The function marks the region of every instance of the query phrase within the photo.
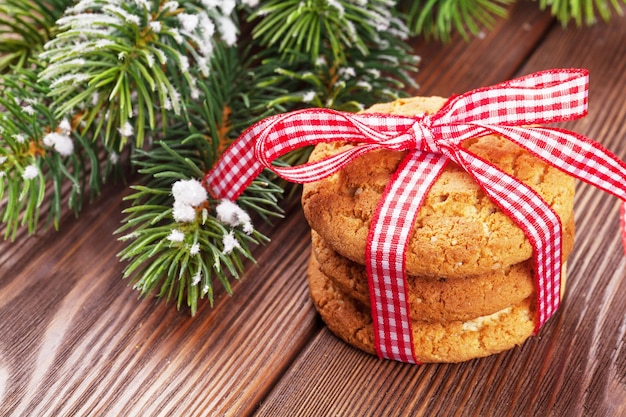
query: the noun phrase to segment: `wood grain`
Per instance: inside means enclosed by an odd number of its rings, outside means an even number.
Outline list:
[[[319,415],[502,416],[617,416],[626,415],[626,306],[622,295],[626,287],[626,263],[617,234],[618,220],[616,199],[582,183],[578,188],[576,206],[578,237],[576,249],[570,258],[567,295],[561,310],[542,330],[540,334],[519,347],[503,354],[458,365],[424,365],[417,367],[371,358],[340,342],[327,331],[322,331],[292,367],[257,412],[258,416],[282,415],[288,411],[290,415],[315,415],[315,410],[323,410]],[[622,158],[626,158],[626,98],[623,93],[626,85],[626,21],[622,17],[612,25],[576,30],[553,26],[516,69],[514,59],[510,69],[518,74],[556,67],[587,67],[591,72],[590,115],[581,121],[569,122],[565,126],[594,138],[613,150]],[[427,91],[447,90],[449,81],[442,88],[430,76]],[[489,53],[475,57],[488,68],[494,56]],[[444,58],[433,58],[433,62],[442,62]],[[423,72],[436,72],[426,67]],[[507,38],[497,33],[497,39]]]
[[[445,97],[455,94],[460,94],[472,89],[494,84],[512,78],[524,63],[526,59],[543,39],[554,22],[549,14],[540,11],[536,4],[531,2],[519,2],[513,5],[508,20],[500,20],[494,30],[484,32],[484,35],[465,43],[461,38],[446,44],[418,39],[415,43],[414,51],[422,57],[421,69],[416,78],[420,88],[415,94],[422,95],[437,95]]]
[[[170,305],[152,300],[137,301],[137,294],[120,279],[122,266],[114,256],[122,247],[111,236],[121,220],[121,196],[118,191],[102,195],[102,201],[115,201],[110,206],[94,205],[83,214],[80,221],[53,235],[42,237],[15,267],[14,274],[3,274],[0,302],[0,379],[0,415],[32,416],[117,415],[212,415],[216,413],[234,415],[249,414],[320,325],[309,302],[303,273],[309,250],[309,233],[296,201],[288,208],[287,217],[273,235],[275,240],[292,243],[258,248],[258,261],[270,268],[251,266],[244,282],[235,284],[235,294],[231,299],[221,290],[213,310],[205,303],[194,318]]]
[[[576,200],[578,242],[570,258],[567,295],[563,306],[538,335],[510,352],[462,364],[414,366],[376,359],[339,341],[323,326],[309,299],[305,273],[309,252],[309,230],[296,200],[285,204],[286,217],[273,228],[263,226],[274,241],[255,249],[258,265],[249,265],[244,279],[234,284],[232,298],[218,288],[214,308],[203,303],[195,317],[154,299],[140,300],[121,278],[123,266],[114,255],[123,247],[111,236],[121,221],[123,187],[111,187],[76,220],[66,215],[60,232],[43,232],[35,238],[0,244],[0,416],[345,416],[423,416],[626,416],[626,279],[626,261],[617,237],[617,206],[614,198],[581,183]],[[415,49],[424,59],[417,80],[421,85],[420,94],[450,95],[533,71],[552,67],[583,66],[591,70],[590,115],[566,126],[600,141],[626,160],[626,18],[615,18],[609,26],[600,24],[592,28],[560,28],[532,2],[518,2],[509,19],[481,38],[466,43],[458,39],[447,45],[415,40]]]

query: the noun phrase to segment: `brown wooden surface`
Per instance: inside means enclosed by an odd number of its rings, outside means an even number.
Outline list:
[[[264,228],[274,241],[255,250],[259,264],[250,266],[244,281],[235,284],[233,298],[218,290],[214,308],[202,304],[195,318],[160,301],[137,299],[137,293],[121,280],[122,267],[115,255],[122,247],[111,234],[120,225],[124,187],[111,187],[76,220],[67,215],[59,233],[50,231],[29,239],[0,243],[0,416],[341,416],[345,415],[506,416],[626,416],[626,260],[617,236],[618,218],[616,199],[580,183],[576,201],[577,243],[569,262],[568,288],[563,306],[536,337],[509,352],[461,364],[415,366],[380,360],[345,345],[327,331],[316,314],[307,294],[305,272],[309,251],[309,230],[296,201],[287,205],[287,216],[273,228]],[[532,2],[519,2],[509,20],[469,43],[457,40],[448,45],[415,41],[416,51],[424,58],[417,79],[421,86],[420,94],[445,96],[538,70],[556,67],[586,67],[591,71],[590,116],[565,126],[596,139],[626,160],[626,18],[615,17],[611,24],[579,29],[557,25]]]

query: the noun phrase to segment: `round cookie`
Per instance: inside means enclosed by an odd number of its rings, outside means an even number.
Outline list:
[[[518,304],[499,311],[493,314],[465,321],[453,321],[442,323],[428,323],[413,320],[412,327],[416,358],[422,363],[437,362],[460,362],[501,352],[512,348],[522,343],[534,333],[536,316],[531,297]],[[349,344],[364,351],[375,354],[373,327],[371,315],[369,309],[343,293],[320,271],[318,263],[312,255],[309,265],[308,274],[310,293],[316,308],[329,329],[337,336]]]
[[[454,163],[450,162],[427,195],[413,226],[406,254],[408,275],[435,275],[447,278],[457,278],[488,273],[495,269],[502,269],[529,259],[532,255],[532,246],[520,228],[498,208],[471,177]],[[371,219],[385,186],[406,153],[378,149],[360,157],[340,171],[321,181],[303,185],[302,201],[304,213],[310,225],[338,253],[360,264],[364,263],[365,245]],[[572,217],[574,196],[574,179],[530,154],[510,141],[495,135],[466,140],[464,147],[535,189],[563,220]],[[446,101],[438,97],[418,97],[373,106],[370,111],[409,115],[435,111]],[[309,160],[317,160],[354,145],[342,142],[316,145]]]
[[[523,301],[534,293],[534,286],[532,261],[526,261],[506,268],[475,276],[460,278],[445,278],[421,276],[407,276],[410,311],[411,316],[425,322],[443,322],[453,320],[466,320],[480,316],[487,315]],[[370,300],[367,273],[364,266],[339,255],[314,231],[312,231],[312,251],[319,264],[320,271],[348,296],[355,299],[368,307]],[[563,248],[563,261],[572,252],[572,243]],[[573,217],[568,223],[573,237]],[[568,242],[574,242],[571,237]]]

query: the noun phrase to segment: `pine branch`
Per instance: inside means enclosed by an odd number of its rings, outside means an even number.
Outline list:
[[[252,33],[255,40],[270,48],[275,48],[279,53],[263,57],[263,67],[266,71],[275,73],[275,77],[268,77],[265,87],[281,86],[286,92],[270,104],[306,107],[310,106],[325,107],[347,111],[358,111],[376,102],[393,100],[410,88],[417,89],[414,79],[419,60],[404,41],[408,36],[408,29],[400,19],[394,15],[391,1],[375,1],[357,5],[348,1],[311,1],[302,2],[267,1],[250,18],[259,20]],[[292,36],[284,32],[286,27],[298,28],[298,33],[308,35]],[[291,23],[291,25],[277,24],[281,19]]]
[[[202,156],[212,154],[211,145],[202,135],[192,135],[181,143],[179,139],[165,140],[149,151],[138,151],[135,161],[141,173],[150,176],[146,184],[133,187],[136,192],[127,198],[134,204],[125,211],[124,225],[116,233],[127,233],[120,239],[128,241],[128,245],[119,255],[121,260],[129,262],[124,274],[144,296],[157,294],[169,300],[174,298],[179,309],[183,303],[190,307],[191,313],[195,314],[199,300],[206,297],[213,304],[214,280],[218,280],[227,292],[231,294],[230,277],[238,278],[244,269],[243,259],[252,260],[250,245],[266,242],[267,238],[257,231],[249,228],[251,223],[227,223],[215,213],[221,202],[207,197],[196,206],[191,208],[191,216],[183,219],[182,209],[176,206],[176,199],[171,195],[177,184],[195,184],[206,194],[199,182],[192,180],[204,172],[207,163]],[[276,203],[280,189],[267,180],[259,179],[246,191],[247,195],[239,200],[241,206],[273,217],[281,212]],[[245,217],[242,210],[241,218]]]
[[[29,58],[33,57],[42,49],[44,44],[53,38],[56,33],[55,22],[62,14],[66,7],[72,4],[74,0],[1,0],[0,5],[0,72],[7,72],[12,65],[19,68],[25,66]]]
[[[418,0],[416,1],[402,1],[400,7],[406,14],[407,24],[414,35],[423,35],[427,38],[431,37],[445,41],[449,41],[452,33],[457,31],[464,39],[469,39],[470,35],[476,36],[484,28],[490,29],[494,24],[497,18],[504,18],[507,14],[507,7],[516,0]]]
[[[110,160],[103,173],[99,156],[99,148],[92,138],[79,134],[76,123],[81,115],[75,114],[60,120],[49,110],[49,85],[38,81],[37,76],[40,65],[33,63],[33,69],[14,69],[13,73],[0,76],[0,105],[4,110],[0,117],[0,201],[6,194],[6,200],[0,207],[1,220],[6,225],[5,238],[15,237],[19,226],[26,226],[31,234],[37,230],[40,216],[45,200],[49,201],[47,223],[53,223],[56,229],[63,212],[64,184],[71,184],[67,204],[76,215],[82,206],[85,190],[89,190],[92,196],[98,193],[101,185],[110,173]]]
[[[357,112],[377,102],[390,101],[407,94],[405,90],[418,88],[412,77],[416,71],[420,59],[401,46],[385,43],[387,47],[383,49],[370,49],[368,56],[363,56],[357,48],[345,51],[346,56],[350,57],[349,61],[357,65],[340,65],[336,62],[328,61],[323,54],[312,64],[306,55],[293,53],[290,65],[279,58],[265,58],[263,64],[266,69],[272,69],[277,75],[268,81],[272,85],[285,85],[289,91],[271,103],[307,107],[324,107],[344,111]]]
[[[216,26],[225,42],[234,42],[236,27],[226,13],[221,15],[222,8],[203,6],[201,1],[144,1],[122,2],[111,0],[83,0],[67,10],[59,21],[60,33],[45,46],[46,51],[40,56],[51,63],[41,74],[41,79],[50,82],[53,108],[58,118],[77,108],[89,109],[82,120],[86,123],[83,130],[92,129],[96,137],[102,132],[106,143],[121,149],[132,135],[136,146],[142,146],[146,137],[146,132],[160,129],[164,132],[171,114],[176,116],[186,113],[185,104],[198,98],[195,78],[190,75],[190,67],[198,68],[202,76],[208,76],[208,60],[217,39]]]
[[[401,38],[404,34],[397,27],[400,22],[393,16],[394,2],[386,0],[376,0],[357,3],[344,0],[271,0],[266,2],[254,13],[250,16],[249,21],[260,20],[255,25],[252,33],[254,39],[259,41],[261,45],[268,47],[277,47],[283,58],[290,59],[301,54],[309,55],[310,61],[314,62],[324,49],[332,52],[328,59],[342,64],[346,63],[345,50],[350,49],[358,49],[362,55],[367,55],[370,47],[378,42],[380,33],[387,32]]]
[[[579,26],[583,24],[592,25],[597,22],[597,15],[605,21],[609,21],[614,13],[618,15],[623,15],[623,5],[626,4],[626,0],[618,1],[620,0],[540,0],[539,4],[541,9],[549,9],[553,16],[564,25],[573,20]]]
[[[253,213],[266,220],[280,215],[281,211],[277,203],[282,189],[269,178],[262,176],[255,181],[237,201],[238,207],[231,203],[220,202],[210,197],[198,182],[213,165],[227,146],[246,128],[255,121],[283,108],[271,108],[267,106],[267,97],[273,90],[260,91],[258,75],[248,68],[256,59],[245,59],[246,54],[236,49],[217,45],[211,60],[211,77],[199,80],[198,85],[203,101],[190,102],[186,119],[179,118],[168,131],[167,135],[150,150],[135,150],[134,165],[144,177],[140,185],[133,187],[134,191],[127,199],[133,203],[125,212],[127,216],[117,233],[122,233],[127,246],[120,254],[120,258],[128,263],[124,274],[143,295],[156,294],[170,300],[174,298],[179,309],[184,302],[195,315],[199,299],[206,298],[213,303],[214,282],[218,280],[227,292],[231,293],[230,278],[238,279],[243,271],[245,260],[253,261],[250,245],[266,242],[267,238],[253,228],[247,213]],[[221,204],[231,204],[235,214],[234,220],[219,213]],[[204,195],[197,200],[188,202],[189,195]],[[187,191],[181,195],[175,189],[185,186]]]

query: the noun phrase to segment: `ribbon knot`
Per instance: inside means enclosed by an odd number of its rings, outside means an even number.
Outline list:
[[[437,154],[445,154],[438,143],[442,141],[441,137],[436,138],[432,128],[432,115],[426,114],[417,118],[416,122],[413,125],[414,140],[416,144],[414,149],[418,149]]]
[[[365,255],[369,281],[376,345],[379,356],[406,362],[416,362],[409,314],[404,252],[415,218],[428,191],[450,160],[466,170],[491,198],[524,232],[533,248],[537,305],[537,331],[558,308],[560,301],[561,257],[561,221],[551,208],[533,189],[461,146],[463,140],[494,133],[508,139],[549,164],[622,199],[622,239],[626,245],[626,164],[596,142],[570,131],[536,125],[571,120],[587,114],[588,72],[579,68],[543,71],[452,97],[434,114],[412,117],[384,114],[351,114],[325,109],[307,109],[269,117],[250,127],[225,153],[205,177],[206,186],[215,197],[235,200],[266,167],[287,180],[299,183],[318,181],[336,172],[359,156],[376,149],[409,150],[391,179],[372,218]],[[334,141],[354,143],[352,148],[317,161],[293,167],[272,166],[273,160],[299,147]]]

